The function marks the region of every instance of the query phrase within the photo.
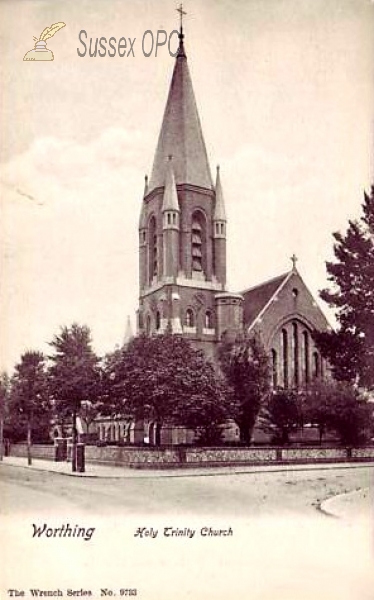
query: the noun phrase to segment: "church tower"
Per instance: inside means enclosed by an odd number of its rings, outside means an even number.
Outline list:
[[[231,295],[226,292],[226,216],[219,167],[214,184],[212,178],[186,56],[182,26],[179,35],[179,46],[153,164],[151,177],[146,182],[140,214],[139,229],[140,290],[138,331],[150,334],[169,332],[182,334],[213,356],[215,344],[231,324],[222,322],[230,319],[234,310],[234,323],[240,323],[241,297],[235,297],[233,306]],[[229,309],[223,308],[228,297]],[[221,320],[218,324],[218,312]]]

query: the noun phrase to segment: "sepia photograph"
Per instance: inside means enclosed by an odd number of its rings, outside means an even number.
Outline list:
[[[63,598],[215,599],[294,600],[372,600],[374,585],[374,0],[58,0],[0,0],[1,143],[0,148],[0,535],[1,542],[0,599]]]

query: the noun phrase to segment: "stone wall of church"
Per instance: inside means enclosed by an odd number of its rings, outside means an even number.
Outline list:
[[[164,332],[169,321],[172,326],[174,334],[180,332],[189,340],[202,342],[205,346],[215,343],[216,312],[215,310],[214,291],[188,287],[183,287],[172,285],[166,285],[161,288],[142,298],[140,306],[142,317],[141,331],[149,333]],[[179,321],[180,331],[174,327],[176,317]]]
[[[326,364],[313,340],[311,329],[307,324],[300,319],[296,318],[282,324],[274,334],[269,342],[269,354],[271,363],[273,387],[294,388],[304,388],[314,380],[320,378],[324,378],[326,374]]]
[[[217,339],[221,340],[225,335],[227,339],[236,339],[238,335],[243,332],[243,298],[241,295],[226,292],[217,294],[215,298],[217,319]]]
[[[145,273],[141,275],[140,280],[145,283],[145,287],[149,287],[151,284],[153,279],[152,268],[150,264],[150,246],[153,242],[151,228],[151,220],[154,216],[156,225],[154,234],[155,233],[157,237],[157,261],[159,278],[162,278],[163,268],[163,254],[162,203],[162,193],[158,191],[147,198],[144,203],[144,220],[146,227],[145,246],[144,255],[145,253],[144,261]]]

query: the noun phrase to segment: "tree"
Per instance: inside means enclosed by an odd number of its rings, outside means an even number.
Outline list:
[[[100,383],[99,360],[92,348],[91,334],[88,327],[74,323],[71,327],[62,327],[59,335],[55,336],[50,344],[54,349],[54,354],[50,356],[51,364],[49,371],[49,377],[50,391],[54,401],[54,408],[58,416],[63,419],[67,417],[72,420],[72,470],[76,472],[76,443],[77,439],[76,420],[83,402],[94,404],[100,401]]]
[[[165,424],[182,426],[193,429],[197,434],[201,442],[217,440],[222,425],[230,415],[232,408],[232,399],[223,381],[210,362],[206,360],[202,351],[194,349],[185,339],[178,335],[164,334],[150,337],[143,335],[133,339],[121,350],[114,353],[111,360],[107,361],[107,379],[110,383],[115,412],[131,418],[153,420],[157,422],[160,428]]]
[[[304,403],[305,410],[304,419],[318,426],[321,441],[323,435],[327,429],[335,430],[343,444],[352,445],[362,441],[371,434],[373,423],[373,406],[354,386],[346,382],[338,382],[332,380],[321,382],[316,382],[305,392]]]
[[[373,406],[353,385],[341,382],[335,385],[335,391],[333,384],[329,401],[329,406],[331,410],[331,424],[339,436],[342,444],[348,445],[352,445],[363,442],[372,434],[373,422]]]
[[[303,395],[302,410],[303,424],[309,423],[317,426],[319,434],[319,442],[322,443],[322,439],[327,429],[331,428],[333,425],[333,417],[332,398],[335,392],[335,382],[331,381],[323,381],[315,380],[308,388]]]
[[[43,421],[45,424],[49,423],[50,407],[47,391],[44,357],[42,353],[35,351],[27,351],[21,357],[21,361],[16,365],[14,374],[11,381],[10,412],[22,424],[26,425],[27,431],[27,457],[28,465],[32,465],[32,460],[31,449],[32,445],[33,429]]]
[[[270,389],[270,379],[269,360],[257,335],[234,342],[225,340],[220,345],[218,351],[219,362],[222,370],[232,391],[233,397],[238,408],[235,415],[235,420],[239,426],[241,442],[250,444],[253,429],[260,409],[267,397]]]
[[[4,445],[4,425],[5,417],[7,412],[9,399],[10,389],[10,380],[8,374],[4,371],[0,376],[0,461],[4,460],[3,459]]]
[[[288,390],[280,389],[269,395],[266,403],[262,409],[260,415],[260,426],[263,430],[273,434],[273,441],[282,445],[289,443],[289,436],[291,432],[298,428],[301,424],[301,398],[294,390]]]
[[[363,213],[359,221],[350,221],[345,235],[338,233],[333,234],[335,240],[334,251],[336,262],[326,262],[328,279],[332,284],[332,289],[323,289],[320,294],[323,300],[336,309],[339,326],[339,331],[316,336],[316,340],[325,356],[331,362],[336,378],[345,381],[355,381],[358,385],[374,388],[374,225],[374,187],[372,185],[370,195],[364,193]]]
[[[335,380],[350,383],[356,382],[358,378],[358,374],[364,371],[364,366],[363,361],[365,354],[365,345],[363,339],[358,334],[341,327],[338,331],[314,331],[313,337],[322,355],[332,367],[332,373]]]

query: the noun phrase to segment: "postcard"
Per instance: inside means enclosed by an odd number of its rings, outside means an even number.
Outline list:
[[[319,292],[332,284],[325,264],[334,260],[334,232],[346,233],[350,221],[361,219],[363,204],[373,185],[374,3],[368,0],[187,0],[182,4],[161,0],[0,0],[1,138],[0,150],[1,222],[1,371],[11,379],[23,355],[39,352],[53,362],[57,336],[75,325],[87,327],[95,354],[107,358],[107,377],[115,380],[121,348],[137,337],[168,333],[184,338],[214,361],[218,343],[239,331],[260,332],[271,367],[272,388],[301,390],[315,378],[324,379],[329,368],[311,333],[316,329],[331,331],[337,325],[336,312],[321,299]],[[245,433],[248,423],[230,421],[223,446],[207,442],[214,429],[218,400],[201,426],[206,443],[197,447],[181,420],[170,429],[162,402],[181,402],[183,385],[171,399],[159,392],[159,416],[136,421],[104,411],[91,415],[89,402],[77,420],[78,433],[86,439],[85,462],[77,449],[77,465],[65,460],[63,422],[50,421],[50,444],[33,443],[31,465],[27,462],[26,435],[12,419],[11,439],[5,422],[3,455],[0,465],[0,599],[63,598],[166,600],[172,599],[335,600],[369,600],[374,593],[372,487],[374,453],[371,441],[359,449],[328,443],[308,452],[279,436],[277,448]],[[202,377],[186,403],[190,408],[205,385]],[[181,350],[176,346],[159,361],[176,360]],[[189,363],[189,352],[180,360],[181,370]]]

